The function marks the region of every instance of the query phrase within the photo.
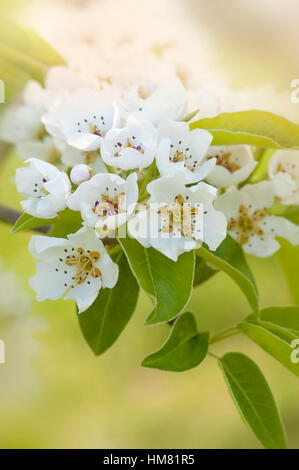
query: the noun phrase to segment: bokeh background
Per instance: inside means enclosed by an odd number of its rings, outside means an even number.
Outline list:
[[[145,327],[144,321],[150,309],[150,301],[141,293],[135,314],[116,344],[101,357],[95,358],[82,338],[72,302],[64,301],[37,303],[26,281],[35,271],[34,261],[27,250],[30,234],[11,235],[11,227],[0,223],[0,337],[6,343],[6,364],[0,364],[0,448],[259,448],[259,444],[240,418],[229,395],[220,370],[213,358],[208,358],[196,369],[178,374],[146,369],[140,366],[142,359],[161,345],[169,333],[169,326]],[[168,59],[176,64],[178,72],[192,89],[202,81],[217,93],[224,87],[246,90],[238,95],[241,109],[257,106],[277,112],[299,122],[299,105],[290,104],[290,81],[299,77],[298,57],[299,41],[298,25],[299,5],[296,0],[212,0],[39,0],[35,1],[1,1],[1,8],[14,19],[35,29],[75,66],[95,68],[94,54],[107,60],[117,54],[117,48],[125,42],[132,50],[159,46]],[[261,367],[275,394],[281,410],[291,448],[299,448],[299,383],[297,378],[243,337],[236,336],[214,346],[215,352],[241,351],[253,358]],[[215,333],[241,319],[250,312],[247,302],[235,284],[224,273],[220,273],[195,290],[188,307],[196,314],[200,329],[208,329]],[[261,260],[251,257],[248,261],[256,277],[261,296],[261,306],[293,304],[288,287],[275,258]],[[19,209],[19,201],[13,182],[14,170],[21,162],[12,150],[0,164],[0,202]]]

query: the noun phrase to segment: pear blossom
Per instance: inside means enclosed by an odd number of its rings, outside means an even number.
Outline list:
[[[80,150],[87,151],[93,151],[99,149],[106,132],[111,129],[114,124],[114,120],[116,117],[114,92],[110,89],[103,90],[98,92],[91,89],[80,88],[67,94],[64,99],[56,103],[42,118],[42,120],[48,132],[55,137],[61,139],[70,145]]]
[[[128,113],[133,113],[138,117],[151,121],[156,127],[161,120],[168,118],[174,120],[178,120],[182,119],[185,113],[187,105],[187,92],[179,79],[176,78],[166,84],[161,84],[153,88],[153,89],[140,86],[125,94],[123,99],[124,107]]]
[[[295,204],[299,204],[299,151],[293,150],[277,150],[270,160],[268,166],[268,175],[273,184],[275,195],[280,198],[282,204],[288,205]]]
[[[183,170],[186,176],[188,183],[197,182],[207,177],[214,167],[216,163],[216,159],[211,159],[203,161],[205,155],[212,141],[213,137],[208,131],[199,129],[189,130],[189,125],[185,122],[176,122],[168,120],[163,120],[158,127],[158,138],[159,140],[156,159],[157,166],[161,175],[166,177],[173,170]]]
[[[215,208],[223,212],[227,219],[229,233],[247,253],[251,254],[264,258],[272,255],[279,249],[280,244],[274,237],[282,237],[286,239],[294,245],[299,245],[299,226],[282,217],[276,216],[270,213],[268,209],[274,204],[274,194],[272,184],[268,181],[263,181],[256,184],[248,184],[239,190],[235,187],[230,188],[227,192],[217,198],[215,202]]]
[[[81,211],[82,219],[89,225],[96,228],[97,232],[102,236],[106,236],[112,230],[126,222],[128,216],[132,213],[137,202],[138,196],[137,173],[130,174],[126,180],[117,175],[113,174],[98,173],[89,180],[80,184],[76,190],[69,198],[67,203],[69,208],[76,211]]]
[[[129,170],[136,169],[141,170],[147,167],[153,162],[157,147],[157,131],[151,122],[136,118],[132,115],[128,117],[125,127],[121,128],[114,128],[108,131],[101,146],[101,155],[104,162],[108,165],[124,170]]]
[[[37,82],[32,80],[27,83],[22,93],[21,102],[13,105],[6,110],[0,120],[0,139],[10,143],[17,143],[35,140],[43,130],[43,125],[41,121],[42,115],[55,103],[64,96],[67,91],[75,90],[78,88],[87,87],[94,90],[99,89],[99,82],[95,77],[76,71],[69,67],[61,66],[57,66],[49,69],[45,79],[45,87],[43,87]]]
[[[0,120],[0,140],[10,143],[16,143],[36,138],[42,130],[42,124],[40,120],[42,112],[40,107],[38,106],[26,104],[14,105],[5,110]]]
[[[26,213],[39,218],[51,218],[56,217],[59,212],[66,208],[68,198],[71,190],[71,186],[68,177],[65,173],[60,171],[54,166],[48,163],[38,159],[33,158],[26,161],[30,166],[16,169],[16,186],[19,193],[27,199],[21,202],[22,208]]]
[[[247,179],[257,165],[257,161],[254,161],[252,153],[249,147],[245,145],[238,145],[234,146],[211,146],[208,151],[206,157],[206,161],[212,160],[216,159],[216,165],[215,166],[207,177],[207,182],[217,187],[225,188],[235,184],[238,184]]]
[[[53,163],[61,156],[60,152],[55,144],[55,141],[52,136],[45,135],[41,138],[36,140],[28,140],[22,141],[16,144],[16,151],[19,157],[23,160],[27,160],[33,158],[38,158],[45,161],[49,163]]]
[[[224,239],[226,235],[226,219],[224,214],[214,209],[213,202],[216,196],[215,188],[201,181],[188,189],[185,185],[188,181],[184,173],[178,171],[169,176],[161,177],[146,185],[150,196],[148,209],[140,212],[128,222],[128,232],[146,248],[153,247],[172,260],[177,261],[178,256],[197,247],[203,241],[211,250],[215,250]]]
[[[70,299],[76,302],[80,313],[86,310],[96,299],[101,288],[114,288],[118,278],[118,265],[114,263],[106,251],[102,242],[92,228],[84,226],[74,234],[69,234],[67,239],[33,235],[29,244],[29,250],[33,257],[38,260],[36,267],[36,275],[30,278],[29,283],[31,287],[36,293],[36,300],[41,301],[48,299],[56,300],[64,296],[65,300]]]

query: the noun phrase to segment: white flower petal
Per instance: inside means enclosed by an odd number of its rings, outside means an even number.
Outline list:
[[[29,245],[29,251],[33,257],[40,260],[44,262],[50,262],[54,260],[58,261],[65,252],[64,250],[70,248],[70,243],[68,240],[60,238],[42,236],[40,235],[33,235],[30,240]]]
[[[105,250],[103,254],[101,257],[99,265],[100,268],[102,273],[102,280],[103,288],[113,288],[117,282],[119,274],[119,268],[117,264],[113,262],[109,255]]]
[[[255,255],[259,257],[264,258],[271,256],[276,252],[277,252],[280,247],[280,245],[277,240],[276,240],[270,235],[266,235],[263,237],[253,235],[250,239],[248,243],[244,244],[242,247],[246,253]]]
[[[219,164],[219,160],[215,167],[208,176],[207,181],[212,184],[218,187],[228,187],[234,184],[238,184],[247,179],[257,165],[257,161],[254,161],[252,153],[249,147],[245,145],[238,145],[234,146],[211,146],[207,153],[208,158],[215,157],[221,161],[221,156],[228,156],[229,160],[227,163],[232,165],[232,167],[237,164],[238,169],[229,169],[224,166],[226,165]]]
[[[299,226],[293,223],[285,218],[272,215],[268,215],[263,219],[263,223],[262,227],[265,233],[269,234],[269,235],[281,237],[286,239],[290,242],[295,246],[299,244]]]
[[[90,133],[83,133],[79,135],[74,135],[68,138],[67,140],[67,144],[76,148],[83,151],[90,151],[97,150],[100,146],[102,139],[100,136],[94,135]]]
[[[97,297],[101,286],[101,278],[94,278],[90,276],[88,281],[90,284],[86,282],[76,285],[68,290],[65,296],[65,300],[73,300],[77,303],[78,309],[78,313],[81,313],[90,307]]]
[[[214,208],[224,213],[229,220],[232,217],[236,217],[238,214],[240,205],[243,203],[243,199],[242,192],[236,188],[232,187],[222,195],[217,198],[214,204]]]
[[[276,195],[281,199],[281,203],[286,205],[299,204],[299,166],[298,162],[299,156],[299,152],[295,150],[279,150],[274,153],[268,164],[268,173],[270,178],[273,183],[275,195]]]
[[[62,297],[67,288],[64,284],[70,285],[71,281],[74,271],[69,269],[66,275],[64,271],[58,263],[53,262],[51,263],[37,262],[36,266],[37,274],[29,279],[29,284],[36,293],[36,299],[39,301],[43,301],[47,299],[52,300],[56,300]]]
[[[185,252],[189,252],[197,246],[196,240],[187,239],[183,237],[181,238],[175,238],[171,233],[169,238],[155,238],[151,239],[151,246],[172,260],[176,262],[179,256]]]
[[[274,197],[273,186],[271,182],[267,181],[263,181],[256,184],[248,184],[244,186],[241,190],[242,195],[244,203],[247,207],[250,206],[252,212],[259,209],[264,208],[268,208],[272,206],[274,202]]]
[[[213,206],[206,203],[204,207],[203,224],[203,240],[208,246],[210,250],[215,251],[220,244],[225,239],[227,230],[227,223],[225,215],[221,212],[214,209]]]

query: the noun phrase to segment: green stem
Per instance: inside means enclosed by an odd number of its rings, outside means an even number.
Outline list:
[[[120,251],[121,251],[121,247],[118,243],[117,245],[111,248],[108,252],[109,256],[113,256],[114,255]]]
[[[208,355],[212,357],[217,360],[219,359],[219,357],[213,353],[212,352],[208,352]]]
[[[227,338],[238,334],[241,332],[236,328],[234,326],[233,328],[229,328],[225,330],[211,338],[210,343],[210,344],[214,344]]]

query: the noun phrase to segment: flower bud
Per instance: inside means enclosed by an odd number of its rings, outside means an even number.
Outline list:
[[[76,164],[72,169],[70,174],[70,178],[73,184],[80,185],[81,183],[90,179],[92,175],[92,171],[91,169],[88,165],[84,164]]]

